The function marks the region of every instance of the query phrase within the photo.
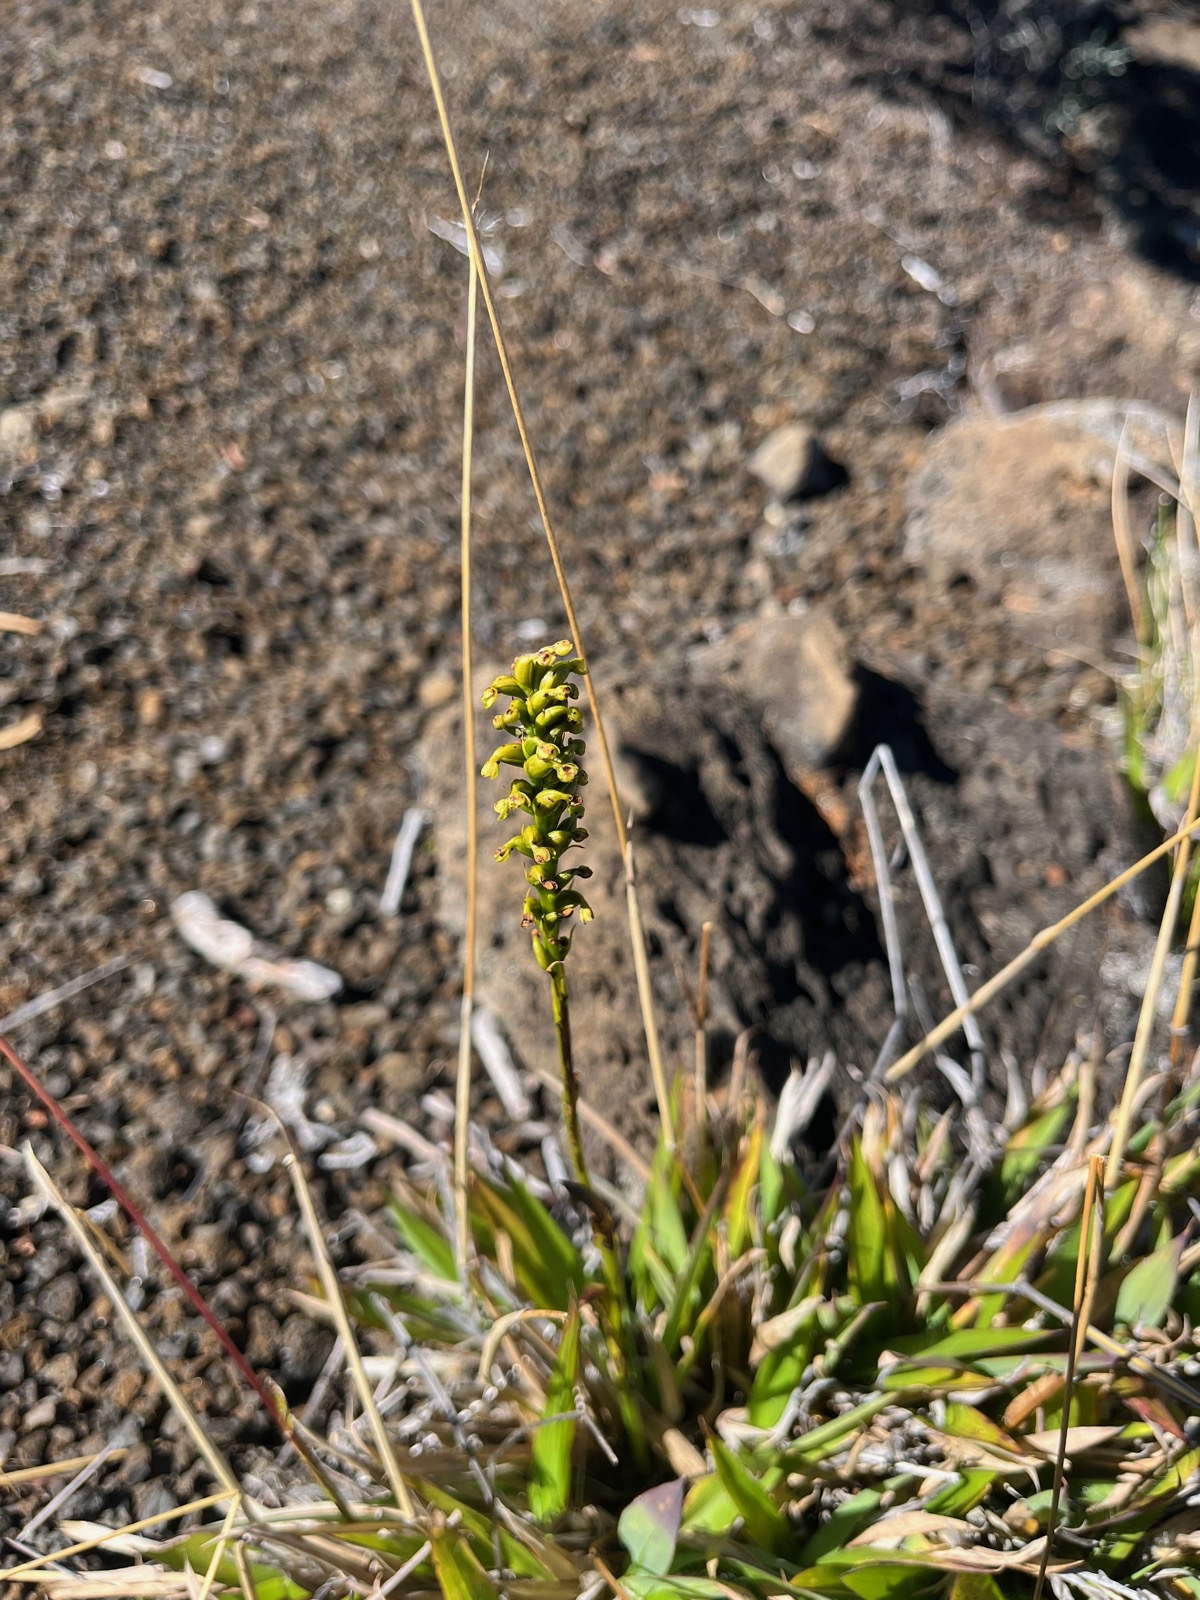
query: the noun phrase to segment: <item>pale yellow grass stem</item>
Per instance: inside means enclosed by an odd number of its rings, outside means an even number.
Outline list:
[[[123,1526],[104,1529],[102,1533],[60,1549],[45,1553],[16,1567],[1,1570],[5,1583],[25,1580],[45,1567],[102,1548],[127,1535],[141,1532],[149,1528],[211,1508],[224,1502],[234,1495],[236,1504],[241,1498],[241,1490],[223,1491],[169,1508]]]
[[[1150,970],[1142,999],[1138,1021],[1105,1170],[1105,1187],[1110,1190],[1118,1181],[1130,1133],[1134,1108],[1142,1080],[1157,1017],[1157,1002],[1181,907],[1188,874],[1192,843],[1190,831],[1200,808],[1200,759],[1194,765],[1183,836],[1180,841],[1164,912],[1161,920]]]
[[[1018,955],[976,991],[964,1005],[957,1008],[887,1070],[884,1081],[891,1083],[898,1081],[912,1071],[928,1052],[936,1048],[958,1030],[966,1017],[977,1013],[1065,932],[1187,838],[1192,837],[1200,823],[1192,822],[1168,838],[1054,924],[1040,931]]]
[[[467,842],[467,897],[455,1119],[454,1166],[456,1253],[464,1284],[469,1270],[468,1159],[472,1046],[471,1031],[475,974],[478,870],[476,797],[478,770],[473,734],[474,722],[471,616],[472,582],[471,509],[478,281],[475,255],[469,259],[462,451],[461,502],[461,600],[463,741]]]
[[[109,1269],[79,1213],[68,1203],[34,1154],[31,1146],[26,1145],[24,1153],[27,1168],[37,1188],[57,1209],[111,1302],[118,1317],[147,1367],[159,1384],[213,1476],[226,1492],[241,1497],[242,1492],[236,1478],[220,1450],[206,1433],[198,1418],[127,1303],[125,1296]]]
[[[532,442],[523,411],[463,176],[440,78],[429,37],[421,0],[410,1],[458,198],[464,226],[488,317],[572,639],[583,661],[588,659]],[[664,1135],[669,1145],[675,1144],[668,1096],[662,1091],[666,1081],[646,969],[640,918],[634,911],[629,919],[643,1024]],[[584,682],[610,798],[621,857],[629,882],[630,872],[627,832],[607,736],[593,679],[589,671]],[[630,891],[630,905],[634,906],[637,897]]]
[[[408,1518],[414,1517],[415,1508],[369,1382],[332,1261],[329,1255],[311,1194],[294,1150],[284,1156],[284,1166],[288,1169],[332,1317],[341,1339],[357,1394],[369,1421],[376,1446],[399,1510]]]

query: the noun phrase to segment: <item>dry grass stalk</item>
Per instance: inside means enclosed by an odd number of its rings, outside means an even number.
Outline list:
[[[467,828],[467,897],[463,960],[463,976],[456,1084],[454,1162],[456,1242],[460,1271],[465,1284],[469,1267],[470,1237],[468,1214],[468,1151],[471,1075],[471,1046],[476,956],[478,885],[477,805],[478,762],[475,751],[472,634],[472,551],[471,530],[475,379],[477,335],[478,277],[475,253],[471,254],[468,265],[467,317],[462,442],[460,551],[461,571],[462,706],[464,763],[464,798]]]
[[[147,1369],[159,1384],[212,1475],[227,1493],[242,1498],[242,1490],[224,1455],[204,1429],[190,1404],[128,1305],[125,1296],[110,1271],[83,1218],[67,1201],[29,1147],[25,1151],[26,1166],[36,1187],[61,1215],[77,1245],[103,1288]]]
[[[1056,923],[1040,931],[1018,955],[973,994],[967,1004],[957,1008],[887,1070],[884,1076],[887,1083],[892,1084],[906,1077],[929,1052],[942,1044],[960,1028],[968,1015],[976,1014],[1068,930],[1187,838],[1193,837],[1200,823],[1192,822],[1177,831],[1082,902]]]
[[[362,1363],[362,1359],[310,1192],[295,1151],[290,1149],[284,1160],[284,1166],[289,1172],[323,1288],[342,1344],[360,1403],[369,1420],[377,1451],[398,1506],[404,1515],[411,1518],[415,1513],[415,1507]]]
[[[453,177],[469,247],[492,332],[570,632],[580,656],[587,662],[588,656],[525,417],[465,184],[421,0],[411,0],[413,15]],[[629,889],[631,943],[651,1071],[656,1090],[665,1089],[666,1079],[645,962],[644,939],[634,889]],[[593,675],[588,671],[584,683],[601,756],[621,855],[629,884],[631,870],[627,851],[628,836],[605,726]],[[670,1108],[664,1092],[658,1109],[665,1128],[670,1126]]]

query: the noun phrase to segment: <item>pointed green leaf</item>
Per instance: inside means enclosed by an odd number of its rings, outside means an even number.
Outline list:
[[[465,1536],[457,1529],[444,1526],[431,1531],[430,1537],[436,1574],[444,1600],[500,1600],[500,1592],[471,1550]]]
[[[762,1159],[763,1130],[761,1120],[756,1120],[743,1144],[738,1165],[731,1180],[723,1208],[730,1258],[736,1260],[752,1242],[755,1208],[751,1202],[752,1192],[760,1182]]]
[[[956,1573],[946,1600],[1007,1600],[995,1577],[988,1573]]]
[[[872,1170],[858,1139],[852,1144],[849,1170],[850,1204],[847,1249],[850,1288],[860,1304],[880,1302],[893,1306],[898,1320],[903,1317],[909,1300],[913,1269],[919,1270],[919,1241],[901,1218],[882,1179]]]
[[[727,1584],[698,1576],[668,1577],[632,1568],[621,1577],[621,1589],[635,1600],[728,1600],[732,1592]]]
[[[692,1534],[722,1537],[731,1530],[738,1517],[737,1508],[719,1477],[714,1473],[709,1473],[695,1481],[687,1492],[684,1505],[683,1529]]]
[[[577,1297],[586,1285],[582,1257],[564,1232],[527,1187],[514,1179],[501,1187],[476,1176],[472,1186],[471,1201],[473,1219],[481,1249],[492,1249],[496,1235],[506,1233],[512,1246],[514,1270],[520,1288],[540,1308],[566,1310],[573,1292]]]
[[[577,1427],[574,1391],[578,1375],[580,1332],[580,1318],[577,1308],[572,1308],[563,1327],[558,1354],[547,1387],[544,1416],[558,1420],[546,1421],[536,1428],[533,1439],[529,1502],[533,1516],[540,1522],[550,1522],[561,1516],[570,1502],[572,1482],[572,1458]]]
[[[982,1469],[962,1471],[956,1480],[931,1496],[926,1503],[925,1509],[934,1514],[963,1519],[968,1512],[981,1505],[995,1487],[998,1475],[993,1471]]]
[[[1006,1354],[1016,1351],[1042,1349],[1055,1337],[1061,1344],[1064,1336],[1054,1329],[1027,1329],[1019,1327],[980,1328],[970,1327],[953,1331],[938,1338],[930,1339],[923,1335],[901,1336],[889,1341],[889,1349],[897,1353],[933,1359],[973,1360],[983,1356]]]
[[[684,1259],[676,1271],[676,1279],[666,1311],[661,1338],[664,1348],[673,1356],[678,1356],[681,1334],[694,1330],[696,1318],[702,1308],[700,1283],[706,1268],[711,1266],[714,1252],[714,1218],[719,1193],[715,1190],[694,1231]],[[711,1272],[708,1281],[714,1281]]]
[[[894,1393],[876,1395],[834,1418],[810,1430],[791,1443],[779,1456],[780,1463],[803,1470],[804,1465],[816,1464],[837,1451],[848,1436],[860,1432],[886,1407],[895,1403]]]
[[[444,1230],[434,1225],[414,1208],[406,1204],[394,1197],[388,1208],[395,1226],[407,1248],[436,1276],[447,1281],[457,1281],[458,1275],[453,1245]]]
[[[1067,1096],[1057,1105],[1042,1113],[1011,1136],[1008,1142],[997,1177],[1000,1192],[998,1203],[1002,1211],[1006,1211],[1016,1198],[1025,1192],[1044,1162],[1046,1151],[1057,1143],[1072,1109],[1072,1096]]]
[[[828,1555],[839,1550],[877,1519],[885,1493],[884,1489],[869,1488],[861,1490],[838,1505],[829,1518],[805,1544],[800,1559],[805,1564],[817,1565]]]
[[[1114,1322],[1127,1328],[1162,1326],[1174,1300],[1177,1284],[1179,1262],[1183,1243],[1183,1238],[1169,1242],[1135,1264],[1125,1275],[1118,1290]]]
[[[618,1537],[636,1566],[651,1574],[664,1575],[670,1571],[675,1552],[683,1509],[685,1483],[681,1477],[647,1490],[626,1506],[618,1521]]]
[[[794,1549],[795,1541],[790,1523],[759,1480],[755,1478],[738,1456],[720,1439],[712,1438],[710,1445],[717,1474],[742,1519],[748,1537],[765,1551],[782,1555]]]
[[[681,1176],[678,1158],[660,1138],[651,1167],[651,1175],[628,1253],[628,1268],[637,1304],[649,1312],[669,1306],[674,1300],[678,1277],[688,1256],[687,1231],[679,1201]]]
[[[147,1540],[142,1554],[182,1573],[188,1567],[195,1573],[205,1573],[211,1563],[220,1536],[215,1533],[196,1532],[178,1540],[161,1543]],[[253,1560],[248,1568],[256,1593],[263,1600],[308,1600],[311,1590],[287,1578],[279,1569]],[[227,1543],[217,1565],[215,1584],[235,1591],[240,1589],[239,1570]]]
[[[541,1544],[542,1556],[524,1539],[515,1536],[502,1522],[458,1499],[442,1486],[420,1476],[409,1479],[412,1488],[426,1504],[444,1513],[447,1517],[454,1516],[467,1537],[475,1554],[481,1561],[490,1559],[498,1536],[501,1563],[519,1577],[545,1581],[560,1579],[573,1573],[574,1567],[568,1558],[562,1558],[548,1539]],[[423,1541],[415,1538],[414,1547]],[[530,1541],[537,1537],[529,1531]]]

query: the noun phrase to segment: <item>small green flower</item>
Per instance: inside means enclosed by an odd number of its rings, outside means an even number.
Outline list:
[[[573,678],[587,671],[583,661],[573,656],[574,645],[565,639],[514,661],[511,673],[499,676],[485,691],[482,702],[489,708],[503,695],[512,703],[492,718],[497,730],[511,735],[510,741],[498,746],[481,770],[485,777],[496,778],[502,765],[518,768],[508,794],[493,808],[502,819],[520,811],[533,818],[495,852],[498,861],[515,852],[529,860],[525,875],[531,891],[524,900],[524,924],[531,929],[535,958],[548,971],[564,961],[571,942],[568,920],[591,921],[592,911],[572,882],[589,875],[589,868],[564,869],[561,857],[588,836],[580,824],[584,808],[577,792],[588,780],[583,765],[586,744],[578,735],[583,723],[582,712],[571,703],[580,692]]]

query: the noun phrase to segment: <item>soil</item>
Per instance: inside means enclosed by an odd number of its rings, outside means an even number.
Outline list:
[[[203,9],[180,0],[20,0],[0,41],[0,609],[40,620],[40,633],[7,633],[0,671],[0,729],[38,712],[39,736],[0,755],[0,1015],[117,955],[125,969],[17,1031],[13,1041],[134,1193],[255,1362],[302,1400],[328,1350],[288,1298],[305,1262],[287,1179],[246,1147],[249,1100],[283,1054],[305,1075],[307,1114],[336,1149],[371,1105],[440,1138],[457,1020],[455,935],[439,912],[438,822],[424,835],[398,917],[378,904],[398,823],[428,792],[421,737],[454,690],[459,647],[457,549],[465,262],[453,245],[455,201],[407,10],[363,0]],[[915,795],[965,959],[988,972],[1134,848],[1102,723],[1112,692],[1104,672],[1037,644],[971,583],[936,584],[904,557],[905,486],[930,434],[976,403],[999,409],[1085,395],[1142,399],[1180,415],[1200,363],[1200,86],[1194,21],[1171,4],[996,4],[855,0],[693,6],[559,3],[439,6],[430,17],[470,186],[478,185],[497,290],[590,652],[633,673],[667,666],[767,606],[821,608],[846,634],[888,732],[913,730]],[[27,1137],[76,1204],[105,1198],[23,1089],[0,1077],[0,1465],[9,1470],[96,1450],[127,1416],[139,1427],[132,1453],[71,1502],[74,1517],[146,1515],[206,1484],[61,1230],[31,1203],[17,1148]],[[495,658],[562,635],[564,623],[494,358],[483,354],[476,441],[477,633]],[[205,965],[173,932],[170,902],[195,888],[280,950],[336,968],[345,985],[334,1001],[307,1005]],[[264,1443],[267,1428],[151,1265],[143,1316],[221,1442]],[[844,955],[880,980],[878,931],[852,795],[867,745],[804,781],[823,828],[824,882],[852,890],[863,943]],[[771,510],[746,464],[764,436],[794,418],[813,426],[848,480],[818,500]],[[382,1140],[363,1165],[313,1168],[318,1201],[351,1256],[359,1218],[383,1204],[398,1157]],[[1087,991],[1106,948],[1139,946],[1138,907],[1122,906],[1075,947],[1076,979],[1054,1049],[1095,1024]],[[1003,1038],[1031,1074],[1052,985],[1029,984],[1009,1003]],[[0,1505],[13,1529],[45,1498],[27,1485]],[[608,1110],[636,1106],[626,1081],[594,1086]],[[499,1134],[502,1116],[485,1083],[475,1109]],[[675,1018],[687,1008],[669,973],[659,985]],[[829,1037],[854,1056],[844,1019]],[[136,1243],[110,1225],[136,1270]]]

